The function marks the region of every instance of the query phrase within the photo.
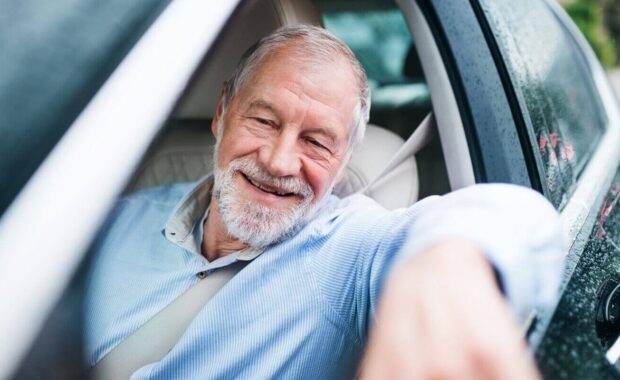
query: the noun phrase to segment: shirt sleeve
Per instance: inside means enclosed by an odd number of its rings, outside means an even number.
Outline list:
[[[523,318],[532,310],[551,306],[556,300],[563,270],[567,246],[564,240],[559,214],[543,196],[532,190],[514,185],[500,184],[488,184],[468,187],[424,203],[410,227],[407,239],[399,256],[406,257],[426,249],[437,243],[455,238],[469,240],[478,246],[498,272],[508,301],[518,318]]]

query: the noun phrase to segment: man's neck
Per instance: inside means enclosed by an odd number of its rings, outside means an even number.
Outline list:
[[[201,253],[211,262],[219,258],[248,247],[247,244],[243,243],[236,239],[230,236],[222,220],[214,197],[212,197],[209,208],[209,212],[207,218],[204,223],[203,230],[203,241],[201,249]]]

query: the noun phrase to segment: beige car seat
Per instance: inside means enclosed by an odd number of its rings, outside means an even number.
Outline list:
[[[144,161],[127,190],[133,191],[146,187],[175,182],[195,180],[212,171],[213,164],[212,160],[214,139],[211,133],[209,121],[213,116],[222,83],[231,75],[237,61],[244,51],[261,37],[281,26],[302,23],[322,25],[320,15],[311,0],[265,0],[252,3],[250,7],[242,9],[232,22],[232,26],[206,61],[208,69],[200,71],[174,116],[172,124],[157,147]],[[404,144],[404,140],[394,133],[378,126],[369,125],[363,142],[353,155],[346,175],[334,190],[340,197],[353,193],[363,188],[376,178],[386,166],[396,151]],[[418,178],[415,158],[411,156],[388,174],[368,194],[388,209],[407,207],[418,199]]]

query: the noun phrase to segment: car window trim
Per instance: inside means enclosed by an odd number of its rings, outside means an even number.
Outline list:
[[[0,289],[1,310],[12,310],[0,316],[0,336],[6,344],[0,348],[3,364],[0,368],[0,378],[8,378],[17,366],[67,284],[98,229],[151,142],[172,110],[206,52],[212,45],[225,23],[239,5],[239,0],[218,1],[184,0],[172,2],[154,22],[89,103],[9,207],[0,221]]]
[[[518,137],[511,111],[494,61],[470,2],[455,0],[440,1],[416,0],[430,26],[448,72],[453,92],[456,97],[469,147],[476,183],[496,182],[511,183],[528,187],[532,187],[522,149],[514,149],[514,144]]]
[[[544,172],[542,158],[534,152],[534,147],[537,146],[535,135],[521,92],[517,90],[513,84],[512,78],[498,42],[496,38],[491,24],[481,5],[479,0],[472,0],[470,2],[483,32],[485,39],[497,68],[512,115],[519,140],[522,149],[525,162],[532,188],[549,197],[549,190],[544,179]]]

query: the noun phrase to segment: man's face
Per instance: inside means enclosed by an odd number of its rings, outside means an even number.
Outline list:
[[[222,119],[220,106],[212,124],[214,135],[219,136],[217,152],[215,193],[222,218],[229,232],[235,237],[251,245],[264,245],[274,242],[295,227],[304,217],[309,215],[318,202],[331,191],[348,148],[349,129],[357,102],[356,83],[350,68],[344,60],[315,67],[301,64],[288,53],[286,48],[280,48],[263,60],[255,72],[228,105]],[[217,133],[223,124],[223,133]]]

